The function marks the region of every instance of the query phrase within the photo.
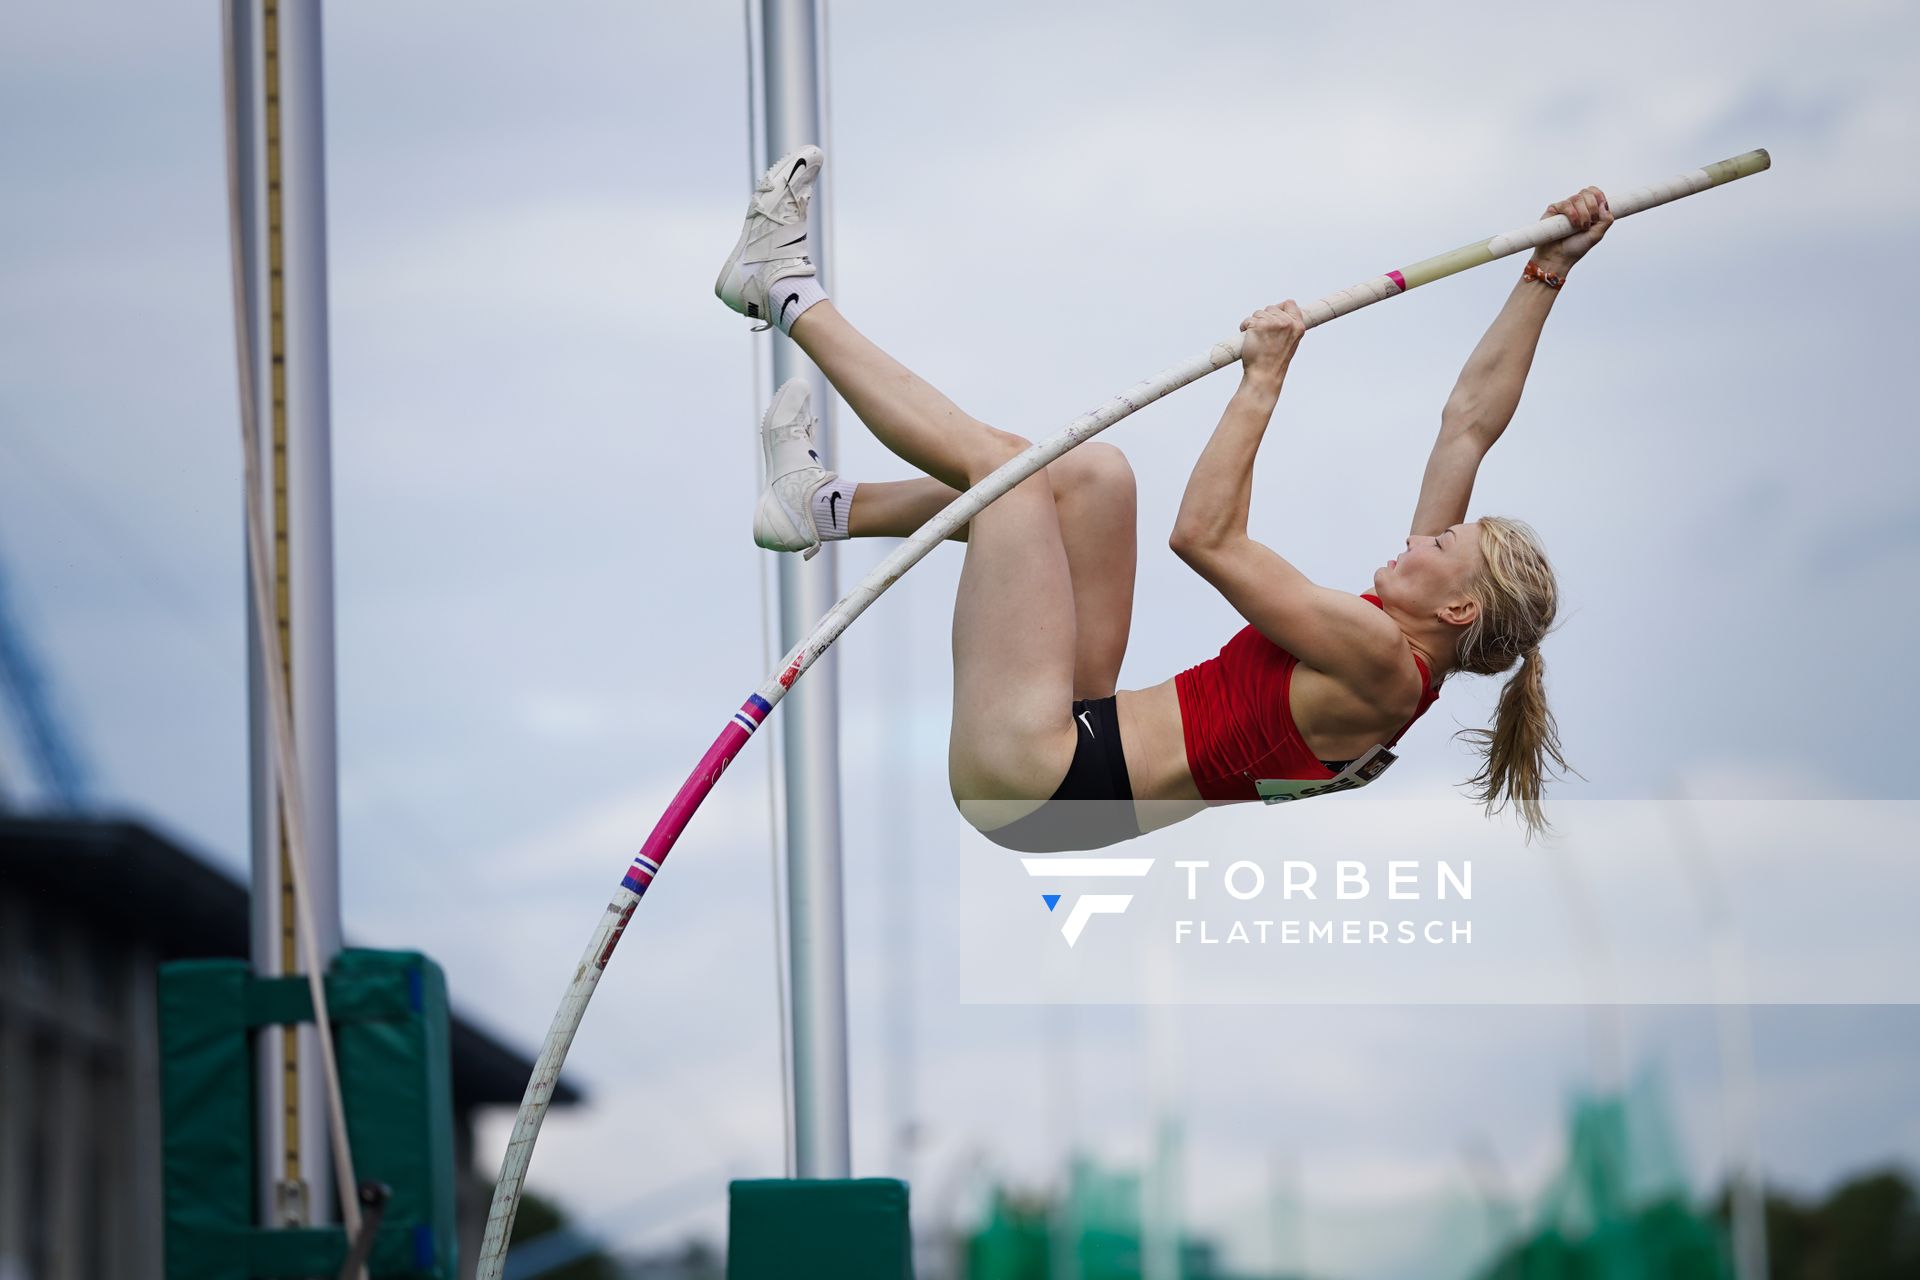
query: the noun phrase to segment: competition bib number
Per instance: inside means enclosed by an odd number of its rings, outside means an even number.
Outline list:
[[[1265,804],[1277,804],[1354,789],[1363,786],[1377,778],[1398,758],[1383,745],[1378,745],[1356,759],[1344,770],[1329,780],[1255,779],[1257,793]]]

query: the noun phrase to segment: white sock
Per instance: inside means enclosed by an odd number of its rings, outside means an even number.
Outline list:
[[[774,320],[783,333],[790,332],[792,323],[811,306],[826,300],[827,296],[815,275],[783,277],[768,288],[768,307],[774,311]]]
[[[810,500],[811,513],[816,532],[822,541],[844,540],[849,537],[850,512],[857,482],[836,476],[816,489]]]

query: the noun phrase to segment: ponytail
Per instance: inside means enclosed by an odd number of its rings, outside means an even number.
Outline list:
[[[1458,736],[1473,740],[1482,757],[1479,770],[1469,779],[1470,795],[1492,815],[1513,803],[1525,827],[1528,840],[1552,830],[1544,815],[1543,800],[1548,770],[1571,771],[1561,751],[1557,726],[1547,702],[1540,644],[1557,614],[1557,582],[1536,535],[1526,524],[1501,517],[1481,517],[1483,571],[1467,590],[1480,609],[1460,639],[1455,660],[1460,670],[1491,675],[1510,670],[1517,655],[1521,665],[1502,688],[1492,728],[1463,730]]]
[[[1513,802],[1525,826],[1528,839],[1552,830],[1545,818],[1542,803],[1549,760],[1562,772],[1570,770],[1561,750],[1556,722],[1547,704],[1544,683],[1544,663],[1537,646],[1524,652],[1519,670],[1508,679],[1501,693],[1492,729],[1465,730],[1460,736],[1476,740],[1482,753],[1481,768],[1468,782],[1473,800],[1483,804],[1490,816]]]

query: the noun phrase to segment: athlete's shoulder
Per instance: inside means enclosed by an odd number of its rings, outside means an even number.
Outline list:
[[[1430,698],[1427,668],[1399,626],[1385,608],[1383,600],[1374,592],[1357,592],[1356,608],[1361,600],[1372,607],[1363,611],[1376,621],[1367,629],[1375,660],[1370,676],[1355,692],[1386,710],[1397,711],[1410,696],[1418,697],[1422,712]]]

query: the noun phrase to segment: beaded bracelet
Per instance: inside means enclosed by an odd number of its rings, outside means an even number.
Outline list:
[[[1524,267],[1522,281],[1536,281],[1543,284],[1551,290],[1559,290],[1564,283],[1565,277],[1551,274],[1542,269],[1533,261],[1529,260]]]

